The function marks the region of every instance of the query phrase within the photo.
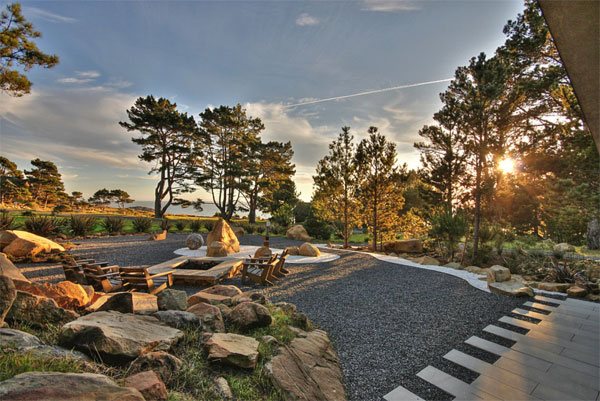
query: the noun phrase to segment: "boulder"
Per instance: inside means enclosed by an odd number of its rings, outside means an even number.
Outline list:
[[[572,284],[568,283],[559,283],[545,282],[541,282],[539,283],[538,284],[538,289],[540,290],[552,292],[560,292],[565,293]]]
[[[500,295],[516,297],[533,297],[534,295],[533,289],[525,284],[521,276],[517,275],[512,275],[511,279],[504,281],[500,282],[488,281],[488,287],[491,292]]]
[[[13,304],[6,317],[7,320],[25,323],[37,326],[42,326],[46,324],[64,324],[80,317],[76,312],[62,308],[52,299],[35,295],[21,291],[17,291]]]
[[[207,256],[212,257],[225,257],[228,255],[227,250],[225,244],[219,241],[214,241],[207,246]]]
[[[164,351],[169,349],[184,335],[181,331],[161,324],[159,320],[154,317],[120,313],[115,311],[106,312],[102,311],[89,314],[67,324],[62,327],[59,338],[60,345],[81,350],[91,355],[99,355],[104,362],[118,363],[136,358],[142,354],[151,350],[158,351]]]
[[[286,314],[291,316],[297,312],[297,308],[294,304],[286,302],[277,302],[272,305],[280,309]]]
[[[201,248],[204,244],[204,240],[201,234],[195,233],[191,233],[186,239],[186,246],[191,250],[196,250]]]
[[[342,373],[337,356],[326,333],[320,330],[316,330],[306,333],[306,338],[296,338],[286,347],[279,348],[280,352],[264,367],[275,387],[279,389],[284,401],[300,400],[323,401],[345,401],[346,399]]]
[[[567,289],[567,294],[572,297],[575,297],[582,298],[586,296],[588,292],[587,289],[577,286],[573,286]]]
[[[456,262],[450,262],[443,266],[445,267],[454,268],[452,269],[462,270],[463,268],[461,264]]]
[[[168,232],[168,230],[164,230],[161,232],[152,234],[148,239],[150,241],[159,241],[166,240]]]
[[[172,289],[173,288],[167,288],[159,293],[157,296],[157,304],[159,310],[179,310],[183,311],[187,309],[188,305],[187,302],[187,294],[185,291]]]
[[[30,282],[16,282],[15,287],[20,291],[27,292],[31,294],[45,297],[53,299],[60,307],[68,309],[75,309],[83,307],[89,304],[91,300],[86,290],[81,285],[68,281],[63,281],[56,284],[44,283],[43,284]]]
[[[243,368],[253,369],[256,365],[258,358],[258,352],[259,342],[253,338],[231,333],[214,333],[203,343],[208,353],[208,357],[209,361],[216,362]]]
[[[487,282],[503,282],[511,280],[511,274],[509,269],[505,267],[498,265],[494,265],[488,269],[487,276]]]
[[[143,396],[138,390],[128,387],[121,387],[104,375],[87,373],[29,372],[17,375],[10,379],[0,382],[0,399],[5,400],[24,401],[35,400],[54,401],[65,400],[78,401],[145,401]]]
[[[204,328],[208,329],[215,332],[224,332],[225,328],[223,318],[220,310],[218,307],[202,302],[200,302],[188,308],[187,311],[192,313],[199,317],[202,322]]]
[[[242,291],[237,287],[233,285],[215,285],[205,289],[202,292],[219,295],[231,297],[242,294]]]
[[[234,233],[238,238],[244,235],[245,235],[245,231],[243,227],[237,226],[231,226],[231,228]]]
[[[567,243],[559,243],[554,246],[553,248],[553,252],[561,254],[569,252],[575,252],[575,248],[574,246]]]
[[[10,347],[10,348],[18,350],[24,350],[30,348],[39,347],[44,345],[41,340],[37,337],[31,334],[22,331],[6,328],[0,328],[0,348]]]
[[[227,222],[223,219],[219,219],[207,237],[207,244],[209,244],[207,251],[207,256],[211,257],[215,256],[219,257],[224,255],[221,254],[224,252],[226,257],[229,254],[240,252],[239,242],[235,234]],[[213,242],[219,242],[219,246],[213,246]],[[212,254],[219,249],[218,254]]]
[[[5,253],[0,253],[0,276],[5,276],[11,278],[15,282],[19,281],[26,282],[30,282],[30,280],[25,277],[21,272],[7,257]]]
[[[469,266],[465,268],[465,270],[471,273],[478,274],[487,274],[487,269],[481,268],[477,266]]]
[[[46,247],[42,244],[37,243],[32,241],[20,238],[16,238],[18,239],[13,240],[10,244],[3,248],[3,252],[8,255],[15,258],[32,258],[43,252],[46,252]]]
[[[199,327],[202,325],[201,319],[196,315],[190,312],[178,310],[168,310],[164,311],[159,311],[153,314],[154,318],[155,317],[163,323],[171,327],[178,328],[190,327],[194,326]]]
[[[16,230],[4,230],[0,232],[0,248],[4,248],[11,244],[17,239],[21,239],[30,242],[34,243],[42,247],[42,251],[48,253],[53,251],[64,252],[65,248],[61,245],[53,241],[48,239],[26,231]],[[3,251],[5,253],[10,254],[9,252]]]
[[[264,306],[250,301],[245,303],[240,303],[231,310],[229,317],[229,322],[240,328],[242,330],[248,330],[253,328],[270,326],[272,319],[268,309]]]
[[[299,255],[303,256],[312,257],[319,257],[321,254],[318,248],[315,246],[309,243],[306,242],[300,246],[299,249]]]
[[[414,262],[423,265],[428,265],[439,266],[440,262],[436,259],[432,257],[428,256],[424,256],[417,258],[413,259]]]
[[[11,278],[4,276],[0,276],[0,327],[2,327],[4,323],[4,319],[8,313],[16,297],[16,289],[14,284]]]
[[[153,351],[142,355],[135,359],[129,366],[129,371],[133,373],[151,370],[155,371],[159,376],[163,382],[169,382],[177,371],[182,367],[183,363],[180,359],[164,351]]]
[[[308,241],[312,240],[305,228],[301,225],[295,225],[291,227],[286,231],[286,237],[289,239],[299,240],[302,241]]]
[[[289,256],[290,255],[299,255],[299,247],[297,246],[291,246],[285,248],[287,251]]]
[[[221,312],[222,317],[224,321],[228,321],[229,318],[231,313],[231,307],[228,306],[224,304],[217,304],[216,306],[218,307]]]
[[[143,396],[146,401],[165,401],[168,397],[167,388],[157,373],[151,370],[137,373],[125,378],[124,383],[125,386],[138,390]]]
[[[417,239],[410,239],[408,240],[403,240],[388,242],[383,245],[383,251],[390,253],[392,252],[397,254],[404,253],[423,253],[423,245],[421,240]]]
[[[201,291],[189,297],[187,301],[188,307],[202,302],[215,305],[220,304],[232,305],[232,297],[214,294]]]
[[[272,252],[270,248],[266,246],[261,246],[256,250],[254,254],[254,258],[261,258],[270,257],[272,256]]]
[[[100,306],[96,311],[115,311],[123,313],[132,313],[149,314],[158,311],[158,306],[157,297],[151,294],[140,292],[121,292],[112,294],[105,303]]]
[[[218,394],[222,399],[226,401],[233,400],[233,394],[231,389],[227,381],[224,377],[217,377],[214,381],[216,389]]]

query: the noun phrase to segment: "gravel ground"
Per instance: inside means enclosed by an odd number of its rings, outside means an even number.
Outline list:
[[[497,320],[525,301],[486,293],[473,288],[461,279],[441,273],[383,262],[365,254],[340,252],[341,258],[329,263],[285,266],[291,271],[290,275],[273,287],[264,289],[264,294],[273,301],[287,301],[293,303],[321,328],[328,332],[339,354],[350,401],[381,401],[383,395],[401,385],[427,400],[449,400],[453,397],[417,377],[416,373],[428,365],[433,365],[468,382],[477,377],[474,373],[443,359],[443,355],[455,347],[493,363],[494,356],[462,343],[469,337],[474,335],[511,345],[482,330],[487,324],[497,324]],[[140,266],[156,264],[175,257],[172,251],[183,246],[186,234],[170,234],[166,241],[152,242],[146,240],[147,236],[110,237],[79,241],[80,245],[72,253],[125,266]],[[28,276],[43,275],[50,277],[61,273],[62,269],[24,272]],[[271,245],[280,248],[299,243],[283,238],[272,238]],[[248,245],[262,245],[262,237],[246,235],[240,241]],[[240,286],[238,278],[230,282]],[[183,288],[191,292],[199,288]]]

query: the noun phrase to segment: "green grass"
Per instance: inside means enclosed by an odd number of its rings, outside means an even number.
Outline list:
[[[368,243],[371,238],[369,234],[359,233],[353,233],[350,237],[349,239],[349,243],[354,244],[361,244]],[[343,238],[341,238],[335,235],[333,235],[331,241],[331,242],[336,243],[342,243],[343,245],[344,241]]]
[[[85,363],[77,359],[66,357],[56,357],[37,354],[30,352],[17,351],[6,349],[0,349],[0,381],[5,380],[22,373],[34,371],[72,373],[81,373],[86,371]]]

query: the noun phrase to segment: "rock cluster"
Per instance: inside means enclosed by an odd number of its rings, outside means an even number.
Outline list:
[[[55,242],[45,238],[25,231],[15,230],[4,230],[0,232],[0,250],[7,255],[15,258],[34,257],[41,253],[60,252],[64,252],[65,248],[61,245]]]

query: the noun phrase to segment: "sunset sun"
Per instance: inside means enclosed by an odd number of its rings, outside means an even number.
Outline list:
[[[506,157],[500,161],[498,165],[499,170],[506,174],[511,174],[515,172],[515,160],[509,157]]]

